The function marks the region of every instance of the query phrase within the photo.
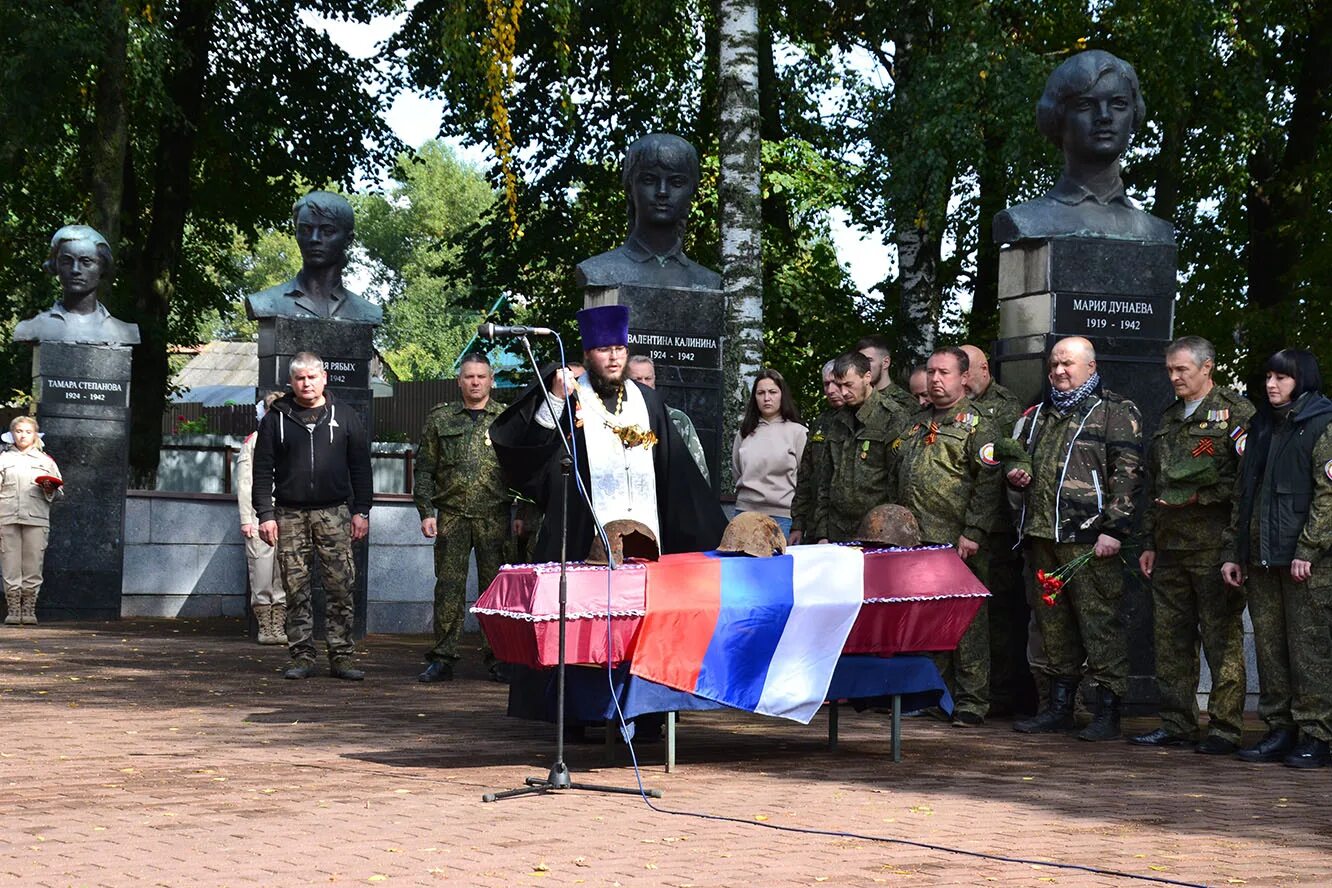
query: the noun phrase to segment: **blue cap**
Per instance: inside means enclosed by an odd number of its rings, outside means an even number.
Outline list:
[[[618,345],[628,346],[629,310],[627,306],[616,304],[583,309],[577,312],[577,320],[584,350]]]

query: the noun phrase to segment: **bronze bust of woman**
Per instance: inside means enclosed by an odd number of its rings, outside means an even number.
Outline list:
[[[93,344],[134,345],[141,341],[137,325],[123,322],[113,317],[97,297],[99,286],[113,277],[115,268],[109,244],[99,232],[87,225],[69,225],[61,228],[53,236],[48,257],[42,268],[59,279],[63,292],[53,308],[17,324],[13,336],[15,342],[63,341]]]

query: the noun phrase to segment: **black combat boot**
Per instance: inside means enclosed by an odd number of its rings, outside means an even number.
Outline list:
[[[1049,706],[1030,719],[1014,722],[1014,730],[1023,733],[1048,733],[1068,730],[1074,726],[1074,699],[1078,683],[1077,679],[1060,677],[1051,681]]]
[[[1091,723],[1077,734],[1078,739],[1089,741],[1100,741],[1120,738],[1120,697],[1108,688],[1103,686],[1098,686],[1096,713]]]

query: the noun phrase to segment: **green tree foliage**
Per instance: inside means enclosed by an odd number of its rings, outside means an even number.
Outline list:
[[[495,195],[482,174],[459,161],[445,144],[433,140],[412,154],[400,154],[393,175],[393,183],[384,193],[353,196],[357,217],[357,240],[372,266],[372,288],[385,296],[386,321],[379,331],[381,352],[399,380],[430,379],[453,375],[453,364],[490,305],[474,293],[467,275],[460,273],[461,240],[496,204]]]
[[[380,116],[388,93],[373,93],[374,63],[351,58],[302,18],[307,11],[363,20],[398,7],[394,0],[184,0],[164,5],[123,4],[120,0],[82,0],[61,4],[16,0],[0,6],[0,46],[7,61],[0,83],[0,267],[14,316],[25,316],[54,298],[54,287],[35,273],[52,230],[68,221],[86,221],[114,236],[119,275],[106,300],[115,314],[139,325],[143,341],[134,354],[131,460],[144,481],[156,468],[160,416],[167,390],[169,343],[189,341],[207,314],[225,308],[227,263],[237,231],[249,239],[283,221],[302,181],[350,182],[359,166],[390,159],[397,147]],[[11,348],[0,371],[6,387],[26,377],[26,355]]]

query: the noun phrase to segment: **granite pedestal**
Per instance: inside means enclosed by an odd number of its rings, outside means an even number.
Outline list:
[[[50,534],[44,567],[44,581],[38,601],[38,621],[69,620],[114,620],[120,618],[123,571],[125,502],[128,479],[128,443],[131,348],[49,341],[34,346],[33,373],[38,402],[37,414],[47,452],[57,461],[64,479],[64,498],[52,509]]]
[[[1097,238],[1069,237],[1020,242],[1001,250],[999,278],[1000,336],[992,362],[998,379],[1025,404],[1032,404],[1044,396],[1049,351],[1060,337],[1083,336],[1091,340],[1097,352],[1097,367],[1107,388],[1134,401],[1142,415],[1144,445],[1150,441],[1162,411],[1176,399],[1164,369],[1164,348],[1172,340],[1176,276],[1176,246]],[[1137,707],[1151,707],[1156,699],[1150,592],[1134,571],[1126,570],[1124,608],[1129,640],[1129,703]]]
[[[369,439],[373,434],[373,402],[370,366],[374,354],[373,339],[374,325],[312,318],[268,317],[259,320],[258,350],[259,374],[256,401],[272,390],[288,390],[290,361],[298,352],[307,351],[320,355],[326,365],[329,379],[326,391],[335,403],[356,413]],[[362,638],[366,634],[368,575],[368,539],[352,545],[357,574],[354,589],[354,638]],[[313,572],[313,604],[316,638],[323,639],[325,599],[318,569]],[[257,636],[257,626],[250,613],[251,637]],[[373,535],[374,517],[372,511],[371,522]]]
[[[621,304],[630,308],[629,354],[651,357],[656,368],[656,388],[667,404],[685,412],[693,422],[704,451],[714,493],[720,491],[722,459],[729,459],[729,442],[723,442],[723,407],[722,332],[725,327],[725,296],[720,290],[713,290],[623,285],[612,288],[587,288],[584,307]]]

